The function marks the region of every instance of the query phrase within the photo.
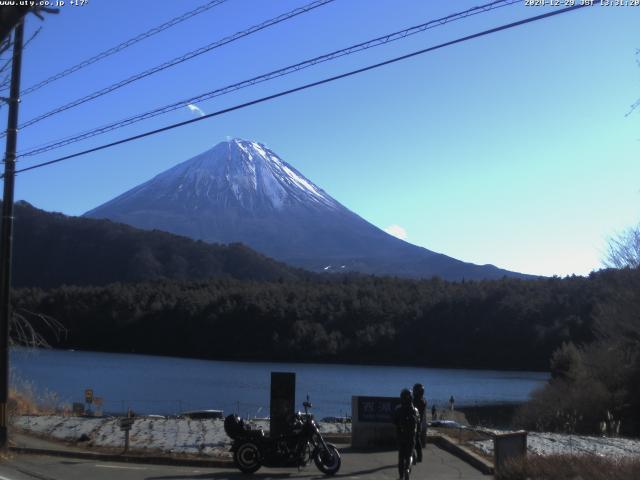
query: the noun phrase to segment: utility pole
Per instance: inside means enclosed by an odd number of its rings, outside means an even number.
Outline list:
[[[7,410],[9,387],[9,336],[11,312],[10,304],[11,282],[11,269],[13,234],[13,218],[15,167],[17,141],[21,67],[24,27],[24,19],[15,26],[10,95],[6,100],[9,104],[6,143],[3,201],[2,208],[2,220],[0,234],[0,448],[6,448],[8,439],[7,430]]]

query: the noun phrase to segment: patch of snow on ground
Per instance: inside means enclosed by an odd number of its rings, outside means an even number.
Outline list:
[[[60,440],[71,441],[79,439],[83,434],[90,437],[93,432],[102,428],[109,419],[97,418],[67,417],[54,416],[25,416],[19,417],[15,425],[19,427],[32,432],[49,436]]]
[[[130,447],[134,450],[159,450],[163,452],[198,454],[218,456],[227,456],[231,442],[224,430],[224,420],[195,420],[184,418],[160,418],[136,417],[130,432]],[[77,441],[85,434],[94,446],[101,447],[120,448],[124,446],[124,433],[119,426],[119,418],[113,417],[97,418],[75,417],[52,416],[20,416],[15,419],[14,426],[30,432],[70,442]],[[322,433],[350,433],[350,424],[339,424],[319,422],[319,427]],[[270,421],[250,421],[252,427],[268,430]]]
[[[586,436],[551,433],[529,432],[527,438],[528,452],[541,455],[564,454],[590,454],[599,456],[620,458],[640,456],[640,439],[635,439]],[[493,455],[493,440],[483,440],[470,443],[489,455]]]

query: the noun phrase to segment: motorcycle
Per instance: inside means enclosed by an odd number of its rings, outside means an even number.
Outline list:
[[[312,406],[308,399],[303,404],[305,413],[296,413],[291,425],[290,433],[273,437],[267,437],[261,429],[252,429],[239,417],[235,415],[227,416],[224,423],[225,432],[233,441],[231,449],[235,466],[244,473],[255,473],[261,466],[270,467],[296,467],[301,468],[309,464],[312,460],[321,472],[329,476],[334,475],[339,469],[341,465],[341,457],[336,447],[324,440],[313,417],[308,411]]]

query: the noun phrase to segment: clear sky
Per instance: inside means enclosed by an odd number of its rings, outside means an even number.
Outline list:
[[[608,237],[640,220],[640,112],[624,116],[640,95],[640,7],[595,6],[456,45],[346,79],[118,147],[17,176],[15,196],[46,210],[78,215],[231,136],[263,142],[344,205],[382,229],[389,228],[412,243],[464,260],[528,273],[548,275],[586,274],[600,266]],[[340,48],[478,5],[481,1],[409,0],[339,0],[240,40],[20,131],[19,151],[242,80]],[[303,0],[229,0],[219,6],[23,98],[20,114],[21,122],[194,49],[308,3]],[[59,16],[48,15],[43,23],[30,15],[26,33],[43,28],[25,51],[22,84],[24,88],[202,4],[206,0],[90,0],[83,6],[63,5]],[[360,53],[196,105],[206,113],[556,8],[524,6],[524,2],[430,30],[392,44]],[[69,147],[21,161],[21,167],[199,115],[186,108]]]

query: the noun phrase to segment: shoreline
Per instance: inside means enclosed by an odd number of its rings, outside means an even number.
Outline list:
[[[473,426],[494,428],[499,429],[508,429],[513,428],[513,421],[515,414],[519,408],[525,404],[525,402],[520,403],[499,403],[491,404],[463,405],[456,407],[456,411],[463,413],[468,423]]]
[[[190,410],[213,409],[241,413],[243,417],[264,417],[269,408],[270,371],[288,371],[296,373],[296,409],[301,408],[301,400],[310,395],[315,407],[312,411],[317,418],[349,416],[353,395],[396,397],[402,388],[409,387],[418,381],[426,386],[429,408],[435,404],[439,414],[445,412],[451,393],[457,398],[455,408],[470,413],[470,423],[506,425],[502,411],[513,411],[513,405],[528,401],[531,392],[546,382],[546,374],[484,370],[455,370],[409,367],[359,366],[340,364],[229,362],[84,351],[71,352],[56,350],[19,348],[12,350],[12,382],[20,392],[21,384],[37,405],[39,396],[46,399],[49,392],[54,392],[59,404],[83,403],[85,389],[91,389],[102,401],[100,412],[114,414],[125,413],[129,408],[141,415],[177,415]],[[92,371],[105,372],[98,380]],[[159,377],[149,372],[162,372]],[[482,412],[482,419],[478,419],[477,412]],[[65,376],[65,371],[74,373]]]
[[[261,363],[313,365],[322,366],[359,366],[413,368],[422,369],[466,371],[505,372],[542,373],[549,374],[548,370],[544,370],[515,368],[502,368],[463,366],[426,365],[422,364],[413,364],[376,362],[370,361],[365,362],[355,361],[350,362],[342,360],[310,360],[298,359],[300,360],[245,358],[247,359],[186,356],[171,354],[150,353],[131,351],[93,350],[87,350],[80,348],[42,348],[40,347],[34,348],[19,346],[14,346],[9,350],[24,351],[33,350],[38,351],[43,350],[50,351],[106,354],[144,356],[163,358],[170,358],[217,362],[224,362],[245,364],[250,363]]]

